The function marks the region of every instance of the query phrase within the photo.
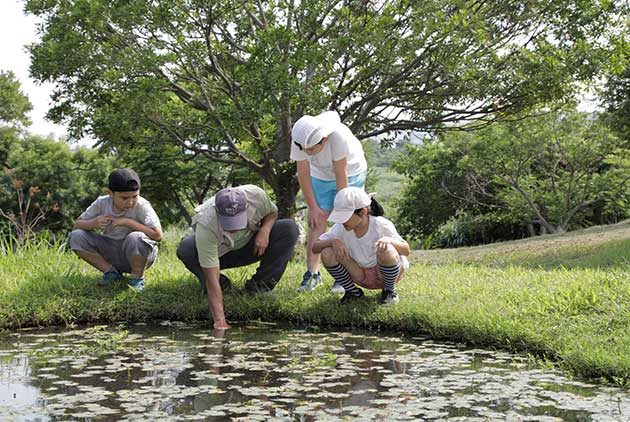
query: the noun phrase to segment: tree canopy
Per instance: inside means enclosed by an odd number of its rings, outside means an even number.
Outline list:
[[[396,167],[412,179],[400,204],[404,228],[413,235],[427,235],[458,212],[464,211],[474,215],[492,215],[495,224],[508,223],[524,227],[528,225],[540,227],[540,232],[551,233],[566,231],[570,227],[592,222],[601,223],[594,214],[600,213],[604,217],[627,216],[630,211],[630,198],[626,187],[630,177],[630,163],[626,158],[630,151],[596,116],[568,110],[546,113],[530,119],[497,124],[475,132],[453,132],[444,134],[420,147],[409,147],[410,154],[399,160]]]
[[[64,1],[26,0],[26,10],[40,17],[41,41],[31,46],[33,76],[57,84],[51,117],[69,122],[75,137],[88,132],[110,147],[123,148],[130,142],[151,142],[143,136],[160,131],[167,140],[220,163],[246,167],[260,176],[274,190],[282,215],[293,212],[296,192],[295,167],[289,162],[290,127],[301,115],[329,109],[340,111],[342,118],[361,139],[408,130],[431,130],[455,123],[500,120],[534,105],[570,97],[577,82],[591,80],[605,57],[615,11],[615,1],[519,1],[407,0],[399,1],[281,0],[271,1],[141,0],[119,1],[85,0]]]

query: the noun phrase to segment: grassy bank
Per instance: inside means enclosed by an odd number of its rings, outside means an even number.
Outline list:
[[[363,302],[349,307],[339,305],[337,296],[324,289],[308,294],[295,293],[303,269],[300,261],[292,264],[271,297],[251,297],[242,293],[242,286],[254,268],[227,271],[236,287],[225,296],[226,312],[231,323],[253,319],[289,321],[310,324],[397,330],[413,333],[428,333],[435,337],[529,353],[551,360],[581,376],[601,378],[618,383],[630,383],[630,223],[563,235],[475,248],[440,251],[414,251],[413,264],[399,287],[401,302],[392,308],[382,308],[377,305],[378,292],[371,292]],[[159,319],[208,319],[207,306],[197,281],[187,273],[174,254],[178,236],[174,235],[163,243],[157,264],[147,274],[147,289],[138,295],[122,284],[108,288],[96,288],[97,273],[70,253],[52,248],[33,247],[0,256],[0,328],[7,329],[29,326],[61,325],[81,322],[144,321]]]

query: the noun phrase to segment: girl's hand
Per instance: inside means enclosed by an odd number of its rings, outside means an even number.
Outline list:
[[[344,243],[339,239],[333,239],[332,244],[332,248],[335,254],[335,256],[338,262],[342,262],[350,257],[350,255]]]
[[[308,208],[308,222],[309,228],[317,229],[322,223],[322,221],[325,226],[327,216],[325,211],[318,207],[313,208]]]
[[[378,253],[382,253],[386,251],[389,244],[393,243],[394,239],[390,237],[383,237],[381,238],[375,242],[375,252]]]

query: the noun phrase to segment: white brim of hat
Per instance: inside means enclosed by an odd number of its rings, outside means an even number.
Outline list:
[[[226,231],[239,230],[243,229],[247,227],[247,212],[241,212],[243,213],[233,216],[225,216],[217,214],[219,224],[221,225],[222,229]]]
[[[321,132],[321,136],[324,137],[331,135],[335,130],[340,123],[339,115],[336,112],[328,111],[320,114],[315,117],[317,124],[318,128]]]
[[[354,212],[354,210],[333,210],[331,214],[329,216],[327,220],[331,222],[342,224],[346,223],[352,216]]]

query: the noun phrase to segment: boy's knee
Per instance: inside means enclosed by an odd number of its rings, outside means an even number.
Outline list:
[[[84,249],[85,245],[86,245],[87,241],[88,232],[84,230],[80,229],[74,229],[68,236],[68,245],[71,250],[75,251],[78,249]]]
[[[133,243],[140,242],[145,242],[146,239],[151,239],[144,233],[139,231],[135,231],[130,233],[126,236],[125,241]]]

